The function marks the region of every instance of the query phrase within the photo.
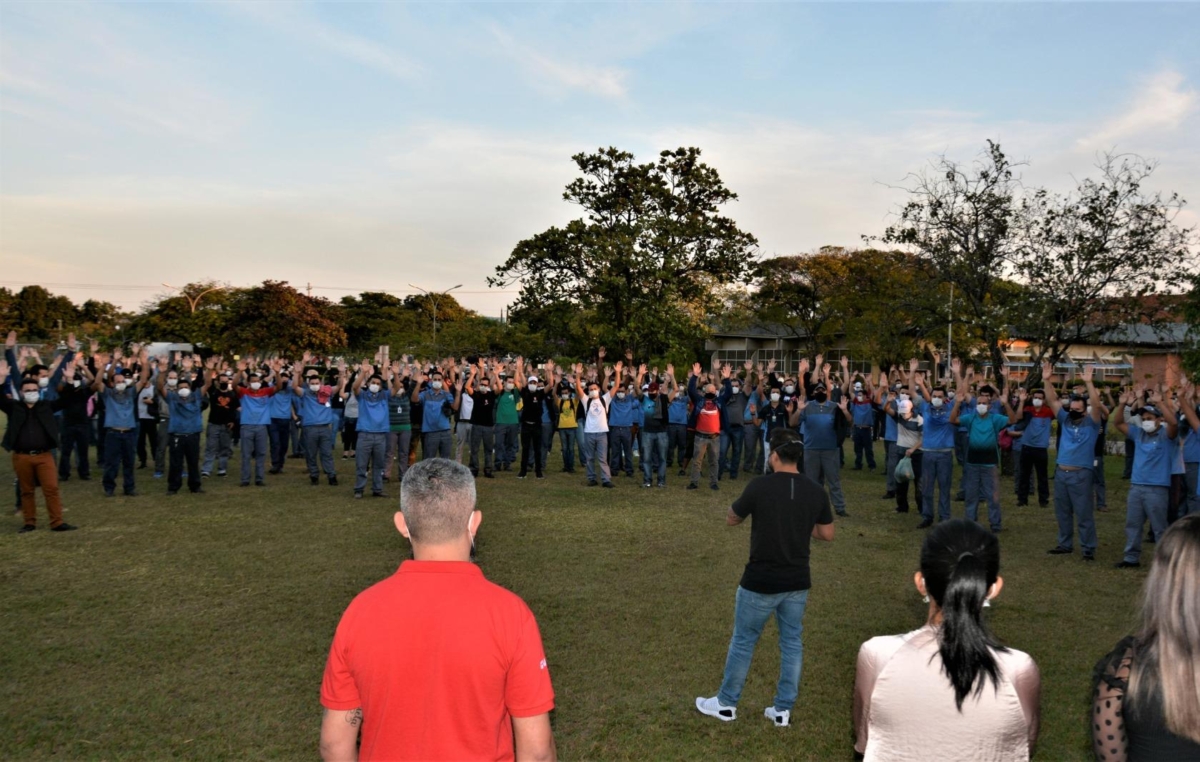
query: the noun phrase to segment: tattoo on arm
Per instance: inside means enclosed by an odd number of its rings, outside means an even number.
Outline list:
[[[363,713],[361,708],[357,708],[350,711],[346,716],[347,723],[356,727],[361,724]]]

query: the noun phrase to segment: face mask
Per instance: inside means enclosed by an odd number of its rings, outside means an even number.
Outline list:
[[[77,379],[72,382],[72,383],[75,388],[79,388],[81,385],[81,381]]]
[[[944,404],[944,398],[933,397],[931,401],[931,405],[935,408],[941,408]]]
[[[482,393],[486,393],[490,391],[490,385],[481,385],[480,389]]]
[[[119,392],[124,391],[129,385],[125,382],[119,382],[114,384],[114,389]]]
[[[860,394],[862,393],[856,394],[856,401],[861,402],[862,402],[864,398],[862,394]]]
[[[370,393],[378,393],[381,389],[381,385],[377,383],[373,383],[368,386]]]
[[[716,394],[712,392],[707,392],[709,393],[705,393],[704,398],[707,400],[715,400],[717,395]]]
[[[504,387],[506,391],[512,391],[514,388],[514,384],[510,382],[507,382]]]
[[[619,399],[624,399],[626,395],[624,391],[618,391],[615,396]]]
[[[771,392],[770,398],[772,402],[777,402],[781,399],[781,395],[777,392]]]
[[[788,394],[792,394],[796,391],[794,385],[784,385],[784,391]]]
[[[1031,401],[1034,408],[1038,408],[1042,407],[1043,403],[1044,402],[1042,398],[1035,398]]]
[[[309,389],[313,392],[319,392],[320,388],[320,383],[309,383]]]
[[[983,403],[979,403],[976,407],[977,414],[982,416],[988,413],[989,409],[989,405]]]
[[[947,394],[947,398],[951,400],[955,399],[955,392],[951,392]]]
[[[432,388],[436,390],[440,390],[444,383],[440,380],[435,380],[431,382]]]
[[[174,389],[178,384],[178,378],[167,378],[167,386]]]
[[[180,398],[186,399],[190,397],[191,391],[189,388],[183,388],[179,389],[177,393]]]
[[[1069,419],[1073,421],[1077,421],[1081,420],[1085,416],[1083,411],[1072,410],[1068,412]]]
[[[1158,426],[1157,421],[1151,420],[1143,420],[1141,423],[1141,427],[1144,432],[1148,434],[1152,434],[1157,430]]]
[[[39,392],[35,391],[23,392],[23,397],[26,403],[31,404],[38,403],[40,396]]]
[[[49,377],[39,377],[38,381],[38,385],[40,388],[44,388],[48,387],[49,381]]]
[[[261,382],[255,381],[250,382],[250,388],[255,391],[260,390],[262,386]]]
[[[570,395],[568,394],[561,394],[561,399],[565,401],[570,399]]]
[[[230,385],[228,382],[225,382],[221,383],[220,387],[222,391],[227,391],[230,389]]]
[[[600,394],[599,389],[591,389],[589,392],[589,397],[593,399],[599,398]]]
[[[824,403],[827,398],[827,393],[822,391],[823,392],[816,392],[814,395],[814,399],[819,403]]]
[[[528,386],[529,389],[535,391],[538,389],[538,385],[535,383],[529,383]]]
[[[733,394],[738,394],[740,391],[740,386],[734,385],[730,388]]]
[[[903,392],[899,393],[899,399],[902,401],[909,401],[911,398],[909,394],[907,393]]]

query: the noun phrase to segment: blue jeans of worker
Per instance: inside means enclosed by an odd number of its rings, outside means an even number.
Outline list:
[[[1067,471],[1060,467],[1056,470],[1054,482],[1054,507],[1059,529],[1057,544],[1059,548],[1074,549],[1073,538],[1076,522],[1078,526],[1080,549],[1087,554],[1094,554],[1098,543],[1094,513],[1093,472],[1091,468]]]
[[[609,465],[612,472],[626,471],[627,475],[632,476],[633,470],[632,427],[628,426],[610,426]]]
[[[1170,487],[1148,486],[1135,484],[1130,486],[1127,499],[1126,542],[1124,553],[1124,560],[1133,563],[1139,563],[1142,543],[1142,531],[1145,523],[1148,518],[1156,541],[1160,541],[1167,527],[1167,515]]]
[[[950,518],[951,480],[953,465],[952,453],[948,451],[924,451],[922,458],[923,478],[921,512],[923,518],[932,521],[934,517],[933,510],[933,503],[936,492],[938,499],[938,519],[944,522]]]
[[[977,521],[979,503],[987,501],[989,527],[994,531],[1001,527],[1000,498],[1000,481],[999,466],[982,466],[967,463],[964,467],[964,487],[966,503],[966,517],[972,521]]]
[[[359,431],[356,449],[356,479],[354,489],[355,493],[361,494],[366,487],[368,470],[372,471],[372,493],[378,495],[383,493],[383,478],[388,469],[386,464],[387,432],[365,432]],[[406,457],[402,452],[399,457]]]
[[[496,440],[496,463],[498,468],[502,466],[511,467],[517,458],[520,428],[519,424],[497,424],[495,428]]]
[[[877,467],[873,447],[873,432],[871,427],[855,426],[853,430],[853,440],[855,456],[855,463],[854,468],[857,470],[862,468],[864,455],[865,455],[868,467],[873,470]]]
[[[207,427],[205,453],[203,464],[201,468],[202,475],[211,475],[215,461],[217,468],[217,474],[224,476],[227,472],[228,462],[232,454],[231,428],[225,425],[209,423]]]
[[[653,474],[657,473],[657,483],[665,485],[666,469],[667,431],[649,432],[642,430],[640,434],[641,442],[641,465],[645,484],[651,483]]]
[[[736,479],[741,466],[744,441],[744,437],[741,427],[722,429],[720,433],[718,478],[725,473],[729,473],[732,479]]]
[[[575,456],[578,445],[577,440],[578,428],[563,428],[558,430],[559,439],[562,452],[564,470],[568,472],[573,472],[575,465]]]
[[[1100,456],[1095,459],[1095,465],[1093,469],[1093,485],[1095,496],[1095,506],[1097,510],[1103,510],[1107,508],[1107,498],[1104,457]]]
[[[135,491],[134,464],[137,434],[137,428],[122,432],[108,428],[105,438],[103,488],[107,494],[115,491],[118,468],[122,470],[124,494],[130,494]]]
[[[831,502],[836,513],[841,514],[846,514],[845,500],[840,481],[840,471],[839,450],[829,450],[805,449],[803,455],[804,474],[823,486],[828,483]]]
[[[608,436],[607,432],[600,433],[584,433],[584,437],[586,458],[585,462],[588,481],[593,483],[599,479],[603,484],[611,481],[611,474],[607,458]]]
[[[737,706],[749,670],[756,645],[769,618],[774,614],[779,633],[780,671],[773,706],[780,711],[793,709],[801,677],[803,652],[802,631],[808,590],[796,591],[770,595],[751,592],[739,586],[736,595],[734,628],[728,651],[723,680],[718,696],[720,703],[726,706]],[[835,458],[837,452],[829,451]]]
[[[67,480],[70,475],[72,454],[76,454],[78,473],[81,479],[90,479],[89,444],[91,436],[91,426],[89,422],[77,424],[69,424],[61,426],[61,446],[58,470],[60,480]]]
[[[485,474],[491,474],[493,470],[493,460],[496,441],[494,426],[484,426],[477,424],[472,424],[469,462],[471,470],[477,474],[479,470],[479,452],[482,447]]]
[[[895,470],[900,460],[903,456],[904,448],[900,448],[895,441],[884,440],[886,480],[886,491],[893,494],[897,488],[895,477]]]
[[[241,445],[241,484],[245,485],[250,483],[251,477],[251,463],[253,459],[254,471],[254,479],[256,483],[264,481],[264,471],[269,443],[268,426],[260,424],[250,425],[244,424],[240,427]]]
[[[284,467],[289,448],[292,421],[288,418],[272,418],[269,431],[270,440],[271,468],[278,471]]]
[[[302,435],[304,442],[304,452],[307,468],[310,478],[319,478],[320,473],[318,465],[328,478],[336,477],[332,452],[334,433],[331,424],[302,427]]]
[[[452,458],[453,441],[451,432],[447,429],[439,431],[422,431],[422,460],[438,457],[448,459]]]

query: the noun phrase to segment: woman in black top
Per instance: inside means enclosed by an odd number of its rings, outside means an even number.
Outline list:
[[[1123,641],[1096,666],[1094,700],[1091,721],[1096,758],[1105,762],[1179,762],[1200,760],[1200,514],[1192,514],[1174,523],[1157,544],[1153,566],[1145,583],[1141,631]]]

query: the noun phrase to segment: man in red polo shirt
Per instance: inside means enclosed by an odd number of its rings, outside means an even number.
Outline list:
[[[367,589],[353,600],[337,626],[320,691],[324,711],[320,747],[324,760],[556,760],[556,752],[549,719],[554,697],[538,626],[531,611],[518,596],[486,580],[469,558],[474,538],[483,517],[475,507],[475,482],[468,468],[448,459],[432,458],[410,467],[401,488],[401,511],[394,516],[398,531],[411,541],[415,560],[403,562],[397,573]]]

